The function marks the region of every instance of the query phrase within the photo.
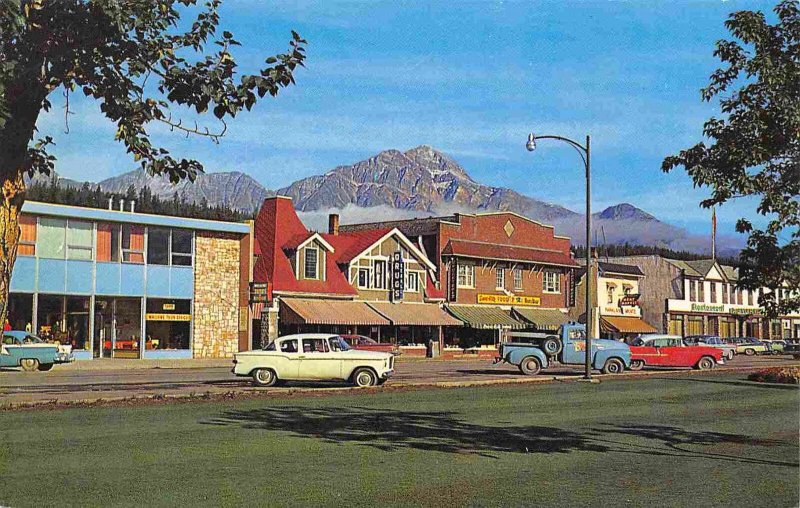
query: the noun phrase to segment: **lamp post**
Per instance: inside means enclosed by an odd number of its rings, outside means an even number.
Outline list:
[[[592,361],[591,354],[591,327],[590,323],[591,315],[591,290],[592,286],[591,267],[591,189],[590,166],[590,136],[586,135],[586,142],[585,146],[571,139],[565,137],[548,135],[538,136],[530,133],[526,145],[527,150],[533,152],[536,147],[536,140],[547,139],[553,139],[566,142],[578,152],[584,162],[585,168],[586,192],[586,249],[585,253],[586,265],[586,286],[585,297],[586,319],[586,336],[585,367],[584,379],[591,380]]]

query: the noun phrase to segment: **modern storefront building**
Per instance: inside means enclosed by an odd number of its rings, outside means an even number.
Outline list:
[[[318,233],[308,230],[296,214],[291,199],[281,196],[265,200],[255,223],[255,236],[259,252],[254,271],[254,284],[268,286],[269,298],[262,315],[262,339],[268,340],[287,333],[308,332],[323,332],[366,335],[375,339],[425,351],[428,342],[441,342],[445,327],[459,327],[463,324],[441,309],[443,294],[435,287],[436,267],[417,246],[395,228],[376,228],[355,232],[340,231],[338,215],[331,215],[328,233]]]
[[[567,310],[574,302],[574,272],[578,267],[571,255],[569,238],[555,235],[553,227],[544,225],[511,212],[468,214],[342,226],[343,231],[357,232],[377,228],[397,228],[423,250],[436,266],[437,285],[444,290],[447,311],[465,323],[465,327],[446,330],[446,342],[464,348],[494,348],[511,330],[555,331],[567,318]]]
[[[237,351],[249,348],[248,284],[251,272],[252,246],[251,224],[226,222],[144,214],[127,211],[26,202],[20,219],[22,235],[11,283],[9,319],[14,329],[29,329],[46,338],[73,345],[77,358],[184,358],[229,357]]]
[[[674,260],[656,256],[630,256],[613,258],[614,263],[635,265],[646,275],[641,284],[643,294],[641,299],[646,320],[657,326],[662,332],[684,336],[703,334],[718,335],[722,337],[752,337],[769,339],[788,338],[800,338],[800,314],[782,316],[777,319],[768,319],[760,306],[759,298],[764,290],[751,291],[737,287],[738,268],[723,265],[712,259],[689,261]],[[789,289],[780,289],[779,297],[788,293]]]

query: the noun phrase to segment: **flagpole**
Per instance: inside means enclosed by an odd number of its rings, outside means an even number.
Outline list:
[[[712,207],[712,234],[711,251],[712,259],[716,260],[716,248],[717,226],[717,222],[715,210],[715,207]]]

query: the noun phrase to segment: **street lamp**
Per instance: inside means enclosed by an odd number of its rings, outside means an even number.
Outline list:
[[[590,167],[590,136],[586,135],[586,142],[585,146],[571,139],[565,137],[545,135],[546,136],[537,136],[530,132],[526,145],[527,150],[533,152],[536,148],[536,140],[547,139],[554,139],[564,141],[574,148],[580,154],[585,166],[586,192],[586,289],[585,309],[586,307],[586,336],[585,369],[584,379],[588,380],[592,380],[591,373],[591,328],[590,321],[591,317],[590,313],[592,277],[590,277],[591,255],[591,190]]]

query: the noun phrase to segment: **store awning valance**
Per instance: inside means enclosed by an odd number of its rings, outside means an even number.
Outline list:
[[[412,303],[367,302],[369,306],[390,321],[393,325],[404,326],[463,326],[463,322],[451,316],[437,305],[434,304]]]
[[[458,319],[462,321],[472,328],[491,329],[522,329],[528,325],[517,320],[512,317],[510,311],[491,306],[449,305],[446,307],[450,313]]]
[[[604,332],[617,333],[656,333],[657,331],[654,327],[637,317],[607,316],[601,317],[601,328]]]
[[[568,321],[568,316],[562,312],[556,309],[538,309],[523,307],[514,307],[512,313],[516,317],[523,321],[526,321],[534,325],[537,329],[551,331],[555,331],[563,324]]]
[[[280,317],[284,322],[292,324],[358,325],[367,325],[371,326],[390,325],[389,321],[370,307],[366,303],[344,300],[307,299],[285,298],[280,300]]]

